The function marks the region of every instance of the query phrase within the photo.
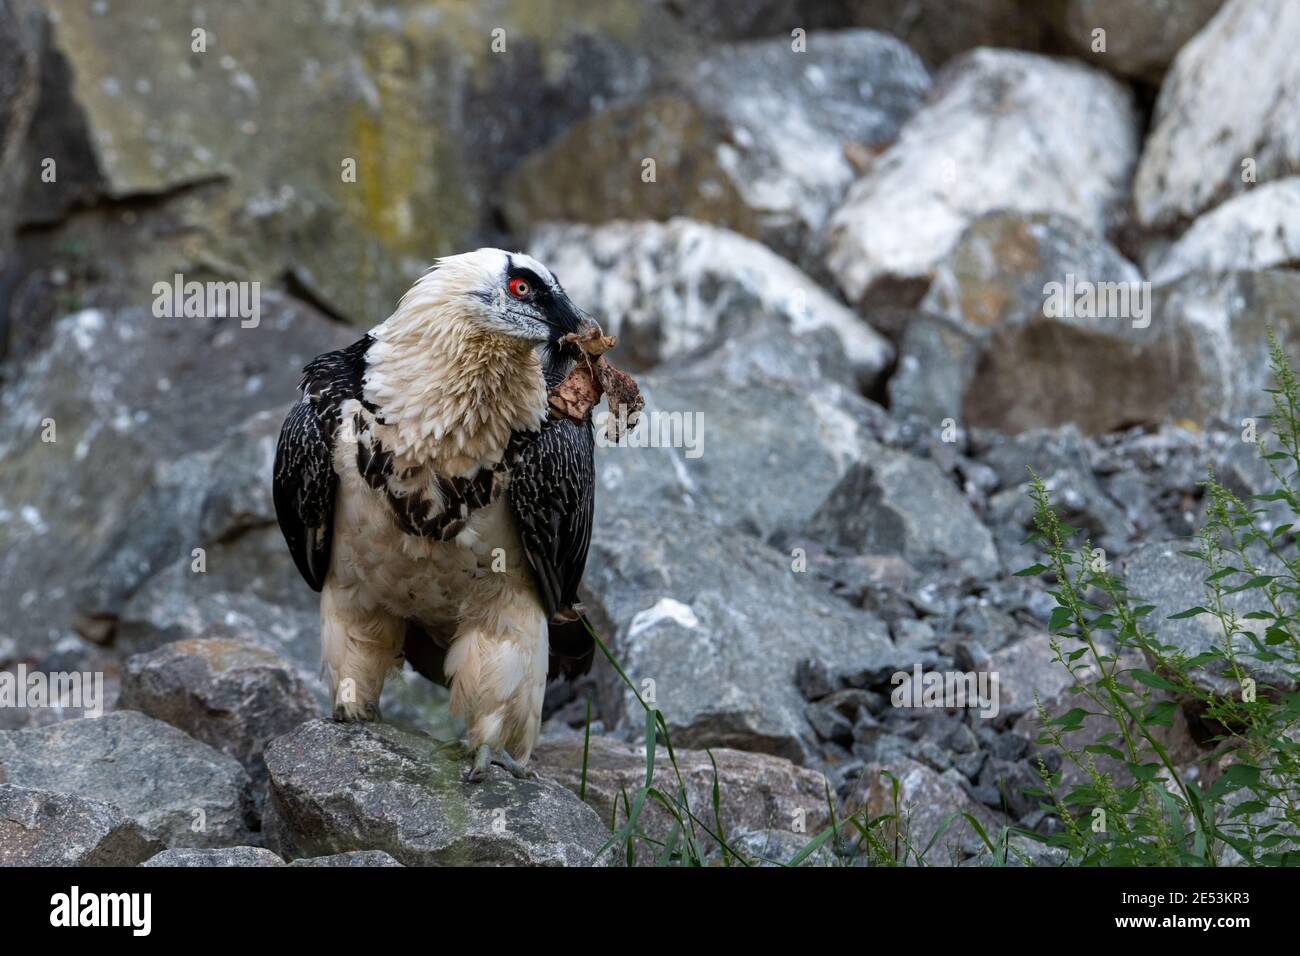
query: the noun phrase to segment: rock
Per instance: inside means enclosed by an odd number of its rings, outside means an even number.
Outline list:
[[[1047,213],[992,212],[977,218],[965,230],[956,244],[934,271],[934,278],[920,308],[957,320],[972,333],[1005,327],[1047,316],[1050,283],[1064,284],[1071,275],[1080,290],[1083,283],[1109,282],[1136,285],[1143,279],[1138,269],[1105,240],[1069,217]]]
[[[40,60],[40,7],[32,0],[18,0],[0,7],[0,193],[8,197],[18,195],[24,170],[19,162],[24,141],[37,101]],[[18,208],[17,202],[6,201],[0,205],[0,262],[8,251]]]
[[[250,775],[259,804],[264,801],[268,778],[262,754],[267,743],[319,714],[318,705],[307,686],[289,664],[263,648],[235,639],[179,640],[150,653],[128,659],[117,706],[162,720],[237,759]]]
[[[1153,83],[1158,82],[1179,51],[1213,16],[1223,4],[1223,0],[1081,0],[1069,0],[1065,14],[1065,31],[1077,51],[1097,65],[1123,75]],[[1098,29],[1104,30],[1104,49],[1095,49]]]
[[[996,719],[1000,724],[1009,725],[1024,713],[1035,712],[1035,696],[1044,701],[1059,695],[1076,682],[1065,667],[1054,659],[1050,636],[1044,632],[1037,632],[993,653],[991,671],[998,673],[1000,708]],[[1063,653],[1067,655],[1076,648],[1077,642],[1063,640]]]
[[[1132,188],[1137,221],[1149,229],[1167,230],[1177,227],[1235,195],[1246,192],[1253,182],[1264,183],[1300,172],[1300,123],[1290,105],[1300,93],[1300,66],[1293,54],[1292,38],[1300,31],[1300,8],[1286,0],[1229,0],[1207,25],[1185,46],[1164,80]]]
[[[837,353],[847,358],[862,386],[873,385],[894,359],[892,347],[865,322],[820,289],[817,282],[755,241],[721,228],[679,217],[665,222],[617,222],[600,225],[544,224],[532,233],[529,251],[561,277],[568,294],[603,321],[606,333],[619,337],[619,361],[633,368],[647,368],[690,352],[715,347],[742,333],[781,328],[800,338],[823,328],[833,334]]]
[[[835,670],[894,671],[894,650],[882,621],[828,595],[794,570],[795,561],[735,531],[713,525],[706,518],[651,499],[636,497],[616,512],[602,512],[595,525],[585,584],[585,598],[620,663],[635,684],[653,680],[657,707],[665,714],[675,747],[726,747],[768,753],[806,764],[818,746],[805,716],[805,702],[794,679],[799,660],[817,655]],[[644,712],[614,674],[605,674],[603,686],[611,708],[601,716],[627,740],[643,739]]]
[[[913,304],[925,291],[935,267],[956,243],[966,226],[983,213],[999,209],[1024,213],[1056,213],[1071,217],[1100,236],[1119,221],[1137,148],[1137,123],[1130,94],[1108,76],[1081,65],[1013,51],[980,49],[952,61],[937,78],[933,95],[851,189],[829,221],[827,265],[847,297],[855,303],[874,296]]]
[[[1300,257],[1300,177],[1290,177],[1261,185],[1229,200],[1198,218],[1160,258],[1152,273],[1152,281],[1158,284],[1170,282],[1190,273],[1236,270],[1253,271],[1275,267],[1291,268]]]
[[[230,848],[208,849],[169,849],[157,854],[141,864],[145,867],[182,867],[186,868],[233,867],[277,867],[286,865],[280,857],[265,848],[249,846],[239,846]]]
[[[902,333],[897,366],[887,385],[890,411],[900,418],[918,419],[936,428],[942,428],[949,418],[955,423],[961,419],[966,389],[974,375],[979,335],[960,322],[946,316],[917,311],[908,321]]]
[[[713,791],[715,762],[721,794],[721,826],[726,836],[744,831],[766,829],[791,831],[798,824],[813,836],[829,823],[824,776],[778,757],[723,748],[707,751],[679,748],[674,741],[674,753],[693,813],[714,830]],[[646,764],[644,749],[606,736],[592,736],[588,747],[585,801],[604,822],[614,820],[616,803],[618,824],[627,821],[621,798],[645,784]],[[532,762],[542,777],[559,783],[576,794],[580,792],[583,762],[583,736],[575,735],[541,741]],[[639,820],[645,833],[654,840],[665,840],[676,826],[660,804],[649,800]],[[655,786],[674,795],[680,786],[666,750],[661,745],[655,756]],[[716,842],[701,832],[700,839],[706,853],[717,848]]]
[[[819,831],[797,833],[779,829],[760,829],[737,834],[728,840],[731,849],[743,855],[751,866],[764,867],[785,866],[819,835]],[[828,843],[824,843],[799,864],[804,867],[831,867],[839,864]],[[713,864],[721,865],[722,854],[720,850],[713,853]]]
[[[977,341],[974,370],[964,389],[963,424],[1009,432],[1074,423],[1088,435],[1136,426],[1178,422],[1196,427],[1218,421],[1239,423],[1243,416],[1263,413],[1262,388],[1269,384],[1266,330],[1271,322],[1287,349],[1292,347],[1299,327],[1294,297],[1300,281],[1291,271],[1196,273],[1164,286],[1112,284],[1059,276],[1051,297],[1053,316],[1031,316],[997,327]],[[970,368],[968,356],[953,356],[938,366]],[[1073,302],[1074,316],[1060,314],[1056,306]]]
[[[797,662],[795,678],[796,683],[804,697],[811,701],[827,696],[839,688],[838,680],[827,663],[818,658],[808,658]]]
[[[256,842],[251,831],[253,807],[249,778],[236,760],[164,723],[131,711],[118,711],[97,719],[76,719],[41,728],[0,733],[0,772],[7,783],[57,794],[73,794],[113,805],[138,826],[145,837],[172,847],[212,847]]]
[[[881,447],[868,454],[844,476],[812,518],[808,533],[842,552],[900,554],[914,566],[943,567],[979,578],[996,573],[998,561],[992,538],[951,482],[932,461],[917,458],[900,451]]]
[[[825,220],[855,177],[845,149],[875,150],[892,140],[930,87],[928,73],[914,54],[894,38],[864,30],[813,34],[804,53],[795,50],[789,37],[721,47],[683,70],[679,77],[653,96],[616,106],[577,124],[519,165],[508,181],[505,211],[516,232],[545,219],[595,223],[618,219],[665,219],[680,215],[711,222],[761,240],[794,261],[816,262],[815,245]]]
[[[289,865],[295,867],[401,867],[402,865],[390,855],[382,851],[354,851],[318,857],[296,859]]]
[[[1000,47],[1049,52],[1059,47],[1057,15],[1054,5],[1033,0],[913,0],[903,4],[890,0],[862,0],[849,5],[852,21],[858,25],[885,31],[901,38],[928,63],[938,65],[965,51],[978,47]]]
[[[891,780],[880,772],[892,773],[898,780],[898,811],[902,819],[884,825],[884,832],[892,834],[897,830],[910,852],[906,862],[914,865],[917,857],[934,840],[924,859],[929,865],[947,865],[962,854],[962,845],[973,833],[970,823],[957,815],[935,840],[947,818],[953,814],[968,813],[978,821],[989,835],[999,826],[992,814],[969,797],[959,772],[955,770],[939,773],[913,760],[900,759],[883,766],[869,767],[863,776],[867,786],[865,807],[872,818],[895,813]]]
[[[383,850],[405,865],[486,865],[573,866],[590,864],[610,835],[597,815],[560,785],[540,780],[516,780],[495,767],[480,785],[461,782],[469,763],[458,747],[382,724],[345,724],[316,719],[271,742],[265,754],[272,785],[265,830],[268,844],[288,860],[362,850]],[[608,855],[595,862],[606,864]]]
[[[1135,405],[1159,400],[1154,391],[1171,387],[1166,377],[1153,382],[1135,372],[1137,365],[1155,365],[1162,375],[1174,376],[1148,354],[1159,348],[1168,329],[1153,326],[1154,296],[1134,265],[1107,243],[1072,220],[1058,215],[998,213],[977,218],[934,271],[934,280],[921,304],[922,311],[906,328],[900,349],[899,374],[889,383],[891,405],[936,423],[949,416],[965,425],[1013,432],[1074,421],[1090,432],[1106,429]],[[1036,359],[1028,365],[1020,364],[1031,351]],[[1080,353],[1096,357],[1082,362]]]
[[[873,420],[879,409],[853,392],[835,383],[758,382],[723,388],[703,370],[687,367],[662,375],[648,375],[639,381],[647,405],[638,425],[621,446],[612,446],[598,433],[596,456],[598,488],[596,526],[604,522],[609,511],[630,501],[663,500],[708,521],[743,529],[767,540],[783,530],[802,528],[823,497],[871,446]],[[755,476],[781,474],[782,481],[758,481]]]
[[[1176,652],[1192,657],[1216,648],[1226,654],[1226,641],[1221,624],[1213,614],[1205,613],[1179,620],[1169,620],[1169,616],[1198,606],[1207,606],[1207,587],[1203,579],[1210,573],[1205,564],[1181,553],[1196,546],[1194,541],[1146,542],[1126,559],[1123,565],[1126,583],[1135,600],[1155,605],[1156,609],[1144,620],[1156,639],[1176,648]],[[1261,661],[1255,655],[1254,645],[1244,633],[1237,633],[1231,641],[1236,662],[1260,685],[1261,695],[1270,687],[1285,692],[1296,688],[1296,679],[1281,663]],[[1239,694],[1239,683],[1227,675],[1227,660],[1218,660],[1192,670],[1193,678],[1204,690],[1220,694]],[[1248,590],[1224,595],[1224,608],[1236,610],[1241,625],[1257,630],[1256,637],[1263,641],[1263,622],[1242,620],[1242,615],[1250,611],[1268,609],[1262,590]],[[1226,584],[1243,583],[1245,578],[1234,576]],[[1256,554],[1255,559],[1262,567],[1266,564]]]
[[[279,419],[294,397],[295,371],[318,353],[350,342],[356,335],[301,304],[267,292],[258,326],[243,328],[237,319],[155,318],[149,308],[87,310],[64,317],[53,326],[49,347],[24,361],[7,393],[8,414],[0,425],[0,531],[9,544],[0,555],[0,600],[22,611],[0,624],[0,631],[32,655],[71,631],[75,614],[107,625],[108,641],[127,599],[151,577],[168,569],[194,579],[195,548],[217,549],[223,536],[232,547],[250,527],[272,521],[265,481]],[[238,587],[247,587],[252,572],[267,573],[265,561],[237,576]],[[281,543],[272,567],[292,569]],[[282,588],[270,600],[283,600]]]
[[[145,836],[137,825],[121,811],[108,803],[75,795],[0,783],[0,866],[134,866],[157,852],[161,845]],[[6,779],[0,766],[0,781]]]
[[[114,199],[153,195],[187,204],[191,225],[180,239],[193,262],[216,262],[227,278],[274,281],[286,274],[331,310],[366,325],[387,314],[431,257],[475,247],[491,229],[491,202],[502,174],[537,144],[607,100],[636,95],[660,71],[667,52],[691,44],[674,20],[640,4],[618,1],[593,16],[535,17],[524,3],[492,11],[445,0],[416,7],[385,0],[364,8],[322,10],[310,0],[289,0],[272,23],[261,22],[259,3],[239,0],[209,10],[190,3],[162,5],[147,19],[100,15],[95,7],[70,0],[52,0],[52,48],[69,66],[63,101],[83,116],[84,134],[53,155],[71,184],[82,179],[77,161],[93,163],[96,194]],[[205,29],[203,50],[194,50],[196,23]],[[493,29],[503,30],[506,50],[495,50]],[[288,45],[302,53],[291,63],[281,54]],[[69,118],[56,112],[48,121],[71,127]],[[582,70],[558,67],[580,61]]]

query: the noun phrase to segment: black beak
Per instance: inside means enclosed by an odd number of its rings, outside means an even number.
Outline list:
[[[562,294],[554,298],[548,317],[551,321],[553,332],[552,344],[559,344],[559,339],[568,334],[574,334],[580,337],[586,337],[594,333],[600,335],[600,325],[593,317],[577,306],[566,296]]]

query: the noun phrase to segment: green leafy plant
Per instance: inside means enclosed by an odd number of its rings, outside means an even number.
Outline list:
[[[1275,865],[1300,863],[1300,641],[1300,558],[1290,524],[1267,528],[1267,503],[1282,502],[1300,516],[1300,387],[1284,353],[1270,332],[1272,423],[1279,449],[1258,446],[1277,487],[1247,505],[1211,475],[1205,483],[1208,519],[1193,548],[1182,553],[1204,563],[1205,604],[1178,611],[1171,620],[1204,616],[1217,633],[1212,646],[1193,656],[1159,639],[1159,622],[1087,542],[1074,546],[1080,532],[1060,521],[1043,481],[1032,475],[1035,529],[1031,537],[1043,547],[1044,561],[1018,573],[1050,578],[1057,605],[1048,621],[1056,661],[1075,679],[1069,691],[1081,704],[1055,716],[1039,705],[1043,728],[1038,742],[1059,752],[1062,765],[1053,772],[1039,760],[1044,787],[1037,792],[1061,826],[1054,835],[1024,834],[1066,850],[1072,862],[1084,865],[1217,865],[1227,861]],[[1209,753],[1194,774],[1170,757],[1170,732],[1180,707],[1213,730]],[[1073,769],[1074,783],[1064,787],[1065,770]]]

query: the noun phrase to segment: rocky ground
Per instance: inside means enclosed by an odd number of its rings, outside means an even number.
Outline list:
[[[1036,799],[1035,695],[1052,709],[1069,697],[1045,633],[1052,602],[1043,581],[1013,575],[1033,560],[1026,466],[1043,476],[1061,507],[1165,614],[1200,602],[1200,582],[1175,543],[1199,526],[1206,469],[1243,494],[1265,487],[1241,419],[1262,413],[1267,324],[1300,355],[1300,159],[1298,5],[1287,1],[984,3],[607,3],[599,15],[559,0],[546,18],[515,2],[326,4],[287,2],[273,21],[251,0],[211,4],[12,0],[0,4],[0,589],[0,669],[105,674],[107,716],[83,721],[76,707],[0,708],[0,863],[207,865],[584,864],[606,840],[619,796],[644,780],[643,715],[611,667],[550,690],[537,780],[464,785],[444,693],[407,672],[385,689],[383,726],[341,726],[322,720],[315,596],[297,576],[275,524],[268,480],[276,436],[302,364],[380,320],[432,256],[488,243],[526,249],[552,266],[574,299],[602,319],[654,411],[700,417],[702,446],[598,449],[600,500],[583,596],[615,656],[665,715],[692,800],[709,807],[716,760],[725,830],[749,854],[787,858],[827,821],[827,783],[839,816],[889,801],[881,770],[894,773],[920,833],[961,809],[987,824],[1051,829]],[[152,285],[173,276],[262,282],[262,321],[154,317]],[[923,668],[999,673],[999,714],[893,707],[893,674]],[[1052,315],[1044,287],[1063,282],[1150,284],[1146,315]],[[1209,774],[1196,714],[1178,714],[1168,747],[1193,776]],[[952,827],[931,853],[932,862],[980,864],[972,830]],[[579,799],[587,703],[594,717],[584,805]],[[1160,634],[1192,649],[1205,635],[1182,621]],[[357,182],[339,182],[345,158],[358,159]],[[191,50],[195,25],[208,30],[209,50]],[[506,52],[489,45],[505,23]]]

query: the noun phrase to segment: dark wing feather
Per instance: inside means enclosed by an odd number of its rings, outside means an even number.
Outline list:
[[[305,580],[316,592],[322,590],[329,567],[335,497],[338,479],[333,467],[334,440],[341,421],[341,406],[348,398],[361,398],[366,351],[372,340],[368,336],[346,348],[321,355],[306,366],[300,387],[304,393],[288,414],[281,431],[274,468],[273,494],[278,522],[294,560]]]
[[[509,497],[511,509],[541,597],[550,620],[552,668],[573,676],[589,670],[594,646],[582,620],[572,619],[589,547],[594,509],[594,439],[590,423],[579,424],[566,419],[544,423],[538,432],[516,436],[520,446],[510,467]]]

